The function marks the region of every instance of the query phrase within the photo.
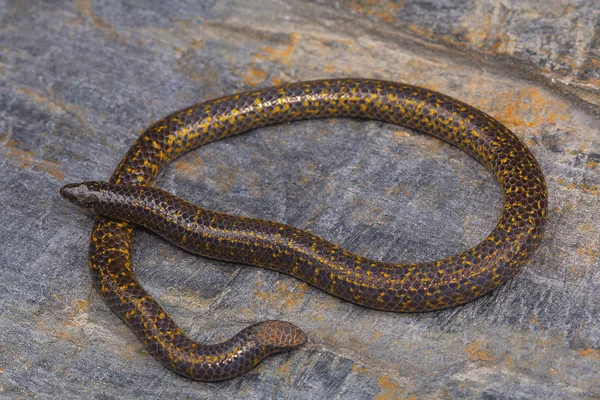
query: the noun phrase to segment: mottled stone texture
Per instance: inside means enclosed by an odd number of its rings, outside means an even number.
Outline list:
[[[592,1],[378,1],[302,2],[273,0],[138,2],[28,2],[0,0],[0,233],[0,398],[80,398],[414,398],[559,399],[600,397],[600,147],[599,5]],[[66,182],[107,178],[138,134],[153,121],[174,110],[208,98],[286,81],[353,76],[398,80],[442,91],[487,111],[516,132],[530,146],[546,173],[551,198],[547,234],[535,257],[511,283],[463,307],[427,314],[391,314],[351,305],[275,272],[204,259],[188,254],[141,230],[136,236],[134,263],[139,279],[191,336],[209,342],[225,339],[250,323],[268,319],[285,319],[306,330],[310,343],[293,353],[272,357],[243,378],[216,384],[197,383],[172,374],[150,357],[127,327],[113,315],[91,289],[86,256],[92,217],[61,199],[57,190]],[[347,120],[324,120],[268,128],[206,146],[178,160],[159,178],[159,186],[211,209],[281,221],[301,227],[367,256],[395,262],[430,260],[465,249],[485,236],[492,228],[501,206],[500,191],[489,173],[463,153],[435,139],[391,125]]]

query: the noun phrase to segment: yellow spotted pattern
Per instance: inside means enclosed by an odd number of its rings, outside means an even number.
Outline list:
[[[113,190],[128,198],[128,207],[112,204],[113,217],[134,220],[151,228],[183,247],[206,256],[270,268],[289,274],[343,299],[371,308],[399,312],[431,311],[462,304],[488,292],[515,275],[539,245],[547,216],[547,191],[541,168],[530,151],[519,138],[492,117],[460,101],[436,92],[400,83],[360,79],[303,82],[234,95],[198,104],[169,115],[148,128],[131,147],[112,177]],[[278,223],[217,213],[197,207],[163,192],[145,188],[166,164],[185,152],[210,142],[263,126],[304,119],[332,117],[366,118],[406,126],[434,136],[459,147],[477,159],[495,175],[503,192],[504,205],[496,227],[481,243],[462,253],[433,262],[399,265],[372,260],[349,252],[305,231]],[[131,267],[132,224],[98,216],[92,234],[89,262],[96,288],[111,309],[127,323],[157,359],[176,372],[194,379],[207,381],[227,379],[244,373],[269,354],[293,348],[305,342],[304,334],[293,325],[278,321],[269,321],[249,327],[225,343],[204,346],[189,339],[136,280]]]

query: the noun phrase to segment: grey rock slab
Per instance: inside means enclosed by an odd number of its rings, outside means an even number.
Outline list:
[[[0,201],[0,398],[420,398],[563,399],[600,397],[600,188],[600,121],[594,109],[599,86],[570,65],[573,51],[582,59],[595,58],[591,39],[572,40],[560,34],[566,18],[551,11],[539,25],[524,23],[539,11],[533,2],[502,3],[513,8],[511,20],[492,28],[514,36],[515,51],[497,57],[490,45],[474,50],[469,34],[455,34],[474,11],[472,2],[407,2],[383,19],[378,13],[391,2],[364,2],[353,8],[349,2],[239,1],[185,2],[81,2],[0,2]],[[57,190],[67,182],[108,178],[135,138],[153,121],[184,106],[226,94],[286,82],[326,77],[369,77],[402,81],[442,91],[488,112],[515,131],[530,147],[543,167],[550,191],[550,219],[542,246],[518,276],[494,292],[462,307],[427,314],[395,314],[374,311],[341,301],[292,278],[270,271],[200,258],[177,249],[145,230],[136,231],[133,260],[138,279],[190,336],[208,342],[223,340],[252,322],[280,318],[298,325],[309,334],[309,343],[295,352],[271,357],[246,376],[221,383],[199,383],[177,376],[162,367],[92,290],[87,265],[87,248],[93,216],[61,200]],[[175,161],[159,177],[158,186],[210,209],[280,221],[307,229],[364,256],[395,262],[425,261],[456,253],[478,243],[493,227],[501,207],[501,194],[491,175],[473,159],[436,139],[396,126],[369,121],[321,120],[270,127],[206,146]],[[560,79],[584,82],[587,106],[549,81],[537,78],[551,62],[561,66]],[[579,2],[570,13],[576,26],[597,14],[594,2]],[[405,34],[410,20],[417,26],[430,23],[435,35]],[[495,19],[493,1],[477,2],[477,12]],[[515,73],[515,66],[524,56],[537,66]],[[549,1],[549,11],[565,6],[563,1]],[[447,45],[446,34],[465,47]],[[548,56],[544,45],[561,51]]]
[[[346,19],[350,25],[353,21],[349,16],[361,21],[357,24],[369,29],[382,30],[392,29],[424,41],[486,58],[528,73],[543,80],[561,90],[569,92],[583,100],[598,106],[600,101],[600,2],[587,0],[535,1],[505,0],[500,1],[452,0],[401,0],[359,1],[345,0],[332,2],[315,0],[314,4],[328,9],[341,20]]]

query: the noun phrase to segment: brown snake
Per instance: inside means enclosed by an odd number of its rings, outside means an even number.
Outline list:
[[[89,253],[89,264],[96,289],[112,310],[129,325],[155,357],[174,372],[202,381],[224,380],[247,372],[268,355],[297,347],[306,341],[305,334],[294,325],[281,321],[262,322],[245,329],[228,341],[212,345],[199,344],[189,339],[135,278],[130,261],[134,226],[126,221],[146,226],[180,247],[207,257],[264,267],[286,273],[341,298],[366,307],[395,312],[417,312],[437,310],[465,303],[492,290],[515,275],[539,245],[547,216],[547,190],[541,169],[531,152],[517,136],[490,116],[462,102],[433,91],[400,83],[358,79],[344,79],[295,83],[226,97],[201,103],[176,112],[160,120],[147,129],[131,147],[108,183],[94,182],[67,185],[60,191],[64,197],[99,214],[93,229]],[[185,152],[214,141],[264,126],[303,119],[345,117],[372,119],[409,127],[434,136],[463,149],[495,174],[503,193],[503,208],[495,229],[480,243],[467,251],[435,261],[416,264],[392,264],[361,257],[298,228],[270,221],[229,215],[200,208],[163,191],[147,186],[165,165]]]

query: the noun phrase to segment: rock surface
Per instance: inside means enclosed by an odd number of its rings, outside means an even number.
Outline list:
[[[133,2],[79,1],[56,4],[0,1],[0,175],[2,210],[0,217],[0,398],[359,398],[400,399],[421,398],[560,399],[600,397],[600,78],[600,9],[596,2],[551,0],[542,7],[535,1],[324,1],[302,2],[270,0],[149,2],[140,7]],[[515,279],[489,295],[461,307],[429,314],[396,314],[373,311],[341,301],[289,277],[271,271],[214,261],[187,254],[143,230],[136,233],[134,265],[140,281],[193,338],[206,342],[224,339],[248,324],[265,319],[283,319],[297,324],[311,337],[307,345],[293,353],[272,357],[244,377],[216,384],[194,382],[171,373],[152,358],[125,325],[113,315],[91,288],[86,256],[92,216],[61,200],[57,190],[66,182],[107,179],[132,142],[147,125],[170,112],[205,99],[277,83],[328,77],[369,77],[403,81],[444,92],[488,112],[517,133],[530,146],[545,171],[550,193],[550,216],[546,236],[534,258]],[[158,180],[159,186],[208,208],[280,221],[304,228],[366,256],[395,262],[432,260],[473,246],[490,231],[501,208],[501,194],[491,175],[462,152],[435,139],[395,126],[366,121],[322,120],[268,128],[206,146],[175,161]]]

